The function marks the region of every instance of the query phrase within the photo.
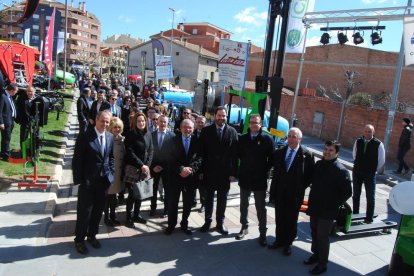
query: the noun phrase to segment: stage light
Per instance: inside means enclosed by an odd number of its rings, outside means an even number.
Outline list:
[[[341,32],[338,32],[337,39],[338,37],[338,42],[342,45],[344,45],[347,41],[348,43],[348,39],[345,33]]]
[[[353,39],[353,43],[356,45],[360,44],[364,42],[364,38],[361,36],[360,32],[357,32],[352,35]]]
[[[382,43],[382,41],[381,32],[377,33],[379,32],[373,32],[371,35],[371,41],[372,45],[374,45]]]
[[[325,45],[329,44],[330,40],[331,37],[330,37],[329,33],[326,32],[322,34],[320,41],[321,44]]]

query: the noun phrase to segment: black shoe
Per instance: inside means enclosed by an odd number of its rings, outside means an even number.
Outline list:
[[[127,219],[125,223],[125,226],[129,228],[135,228],[134,221],[131,219]]]
[[[126,203],[126,201],[124,197],[118,197],[118,205],[125,205]]]
[[[192,201],[191,208],[193,208],[197,206],[197,202],[195,200],[193,203]]]
[[[118,226],[121,225],[121,222],[116,219],[116,218],[112,219],[111,220],[114,226]]]
[[[205,224],[200,228],[200,232],[204,232],[204,233],[208,231],[209,231],[211,223],[205,222],[207,223],[203,223]]]
[[[154,217],[156,214],[156,210],[152,210],[149,212],[149,216],[151,217]]]
[[[236,235],[235,239],[238,240],[242,240],[248,233],[248,228],[242,228],[240,232]]]
[[[159,200],[162,202],[164,202],[164,197],[162,196],[161,195]]]
[[[259,239],[258,237],[258,241],[260,245],[261,246],[265,247],[267,244],[266,234],[260,234]]]
[[[93,237],[88,237],[87,240],[91,245],[93,247],[97,249],[101,248],[101,245],[99,241],[94,237],[92,238]]]
[[[322,267],[318,265],[316,265],[313,269],[308,272],[313,275],[318,275],[323,273],[327,271],[327,268],[326,267]]]
[[[365,218],[364,221],[365,224],[369,224],[373,223],[373,219]]]
[[[269,249],[273,250],[278,248],[282,246],[279,242],[276,241],[274,242],[273,243],[268,245],[268,249]]]
[[[229,233],[227,228],[224,224],[222,225],[217,225],[216,227],[216,231],[223,235],[228,235],[228,233]]]
[[[286,256],[290,256],[292,253],[292,246],[290,245],[286,246],[285,246],[283,250],[283,254]]]
[[[109,227],[113,227],[114,226],[113,222],[109,219],[105,218],[104,220],[104,224]]]
[[[84,242],[76,242],[75,240],[75,247],[78,253],[82,254],[83,255],[89,254],[88,253],[88,249],[85,244]]]
[[[403,175],[408,175],[411,171],[412,170],[408,169],[404,171]]]
[[[202,205],[199,210],[199,211],[197,212],[202,213],[205,211],[205,207]]]
[[[310,265],[314,264],[318,261],[316,256],[314,255],[311,256],[303,262],[305,265]]]
[[[191,235],[194,233],[187,227],[181,227],[181,231],[187,235]]]
[[[146,220],[140,216],[138,215],[139,216],[134,216],[134,217],[133,221],[138,223],[145,224],[147,223],[147,220]]]
[[[174,229],[173,227],[168,227],[164,230],[164,234],[167,235],[171,235],[173,233]]]
[[[165,210],[161,216],[160,214],[160,218],[166,218],[168,214]]]

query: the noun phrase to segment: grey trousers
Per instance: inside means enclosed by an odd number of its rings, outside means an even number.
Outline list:
[[[310,226],[311,230],[312,242],[311,250],[317,258],[319,266],[326,267],[328,260],[329,255],[330,245],[329,235],[331,231],[334,224],[334,220],[328,220],[315,217],[310,217]]]
[[[266,204],[265,200],[266,196],[266,191],[252,191],[240,188],[240,222],[243,228],[248,228],[248,215],[249,199],[252,192],[254,196],[257,215],[259,223],[259,229],[260,233],[265,233],[267,228],[266,227],[267,221],[266,223],[267,215]]]

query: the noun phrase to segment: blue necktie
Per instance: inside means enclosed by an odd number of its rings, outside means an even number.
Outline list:
[[[104,136],[102,135],[100,135],[101,150],[102,157],[103,155],[104,157],[105,150],[104,139],[103,141]]]
[[[189,146],[189,138],[185,138],[184,141],[184,143],[185,153],[188,154]]]
[[[289,166],[291,162],[292,157],[294,152],[294,149],[290,149],[290,151],[285,161],[286,167],[286,171],[290,170],[289,169]]]

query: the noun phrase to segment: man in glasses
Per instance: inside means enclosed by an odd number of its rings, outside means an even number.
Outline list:
[[[239,138],[238,148],[237,152],[240,163],[239,168],[240,204],[240,222],[242,226],[241,230],[235,240],[242,240],[248,233],[248,215],[249,199],[252,192],[253,192],[259,225],[259,233],[260,231],[259,243],[262,247],[267,245],[266,236],[267,227],[266,226],[266,197],[268,173],[272,165],[272,158],[275,147],[273,140],[268,134],[262,133],[262,126],[260,114],[252,114],[249,119],[249,127],[248,132]]]
[[[117,101],[118,99],[116,94],[112,94],[110,97],[110,110],[114,118],[115,117],[121,118],[122,111],[120,106],[117,103]]]
[[[184,108],[181,113],[181,117],[180,119],[175,121],[174,130],[174,132],[177,134],[182,132],[180,132],[180,128],[181,122],[185,119],[192,119],[191,114],[192,114],[192,110],[189,108]]]

